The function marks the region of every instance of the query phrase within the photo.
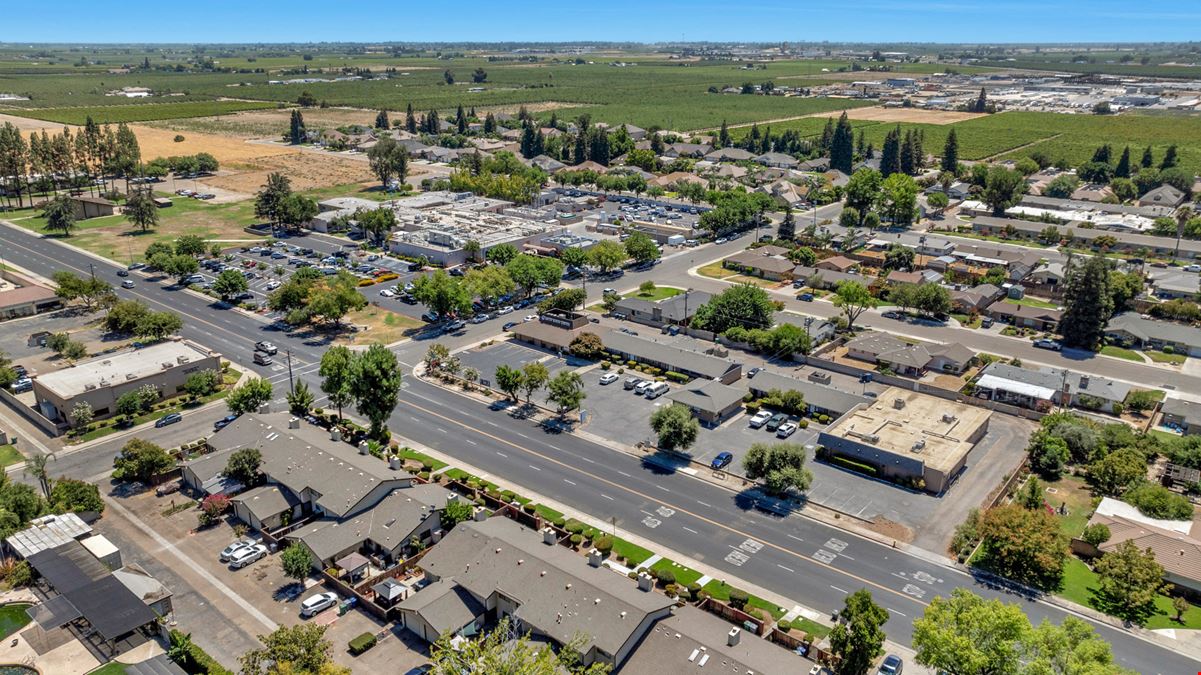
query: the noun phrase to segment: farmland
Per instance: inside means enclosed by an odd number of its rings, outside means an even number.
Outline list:
[[[148,121],[223,115],[241,111],[277,107],[275,103],[255,101],[198,101],[178,103],[152,103],[137,105],[90,106],[65,108],[37,108],[11,112],[36,119],[64,124],[83,125],[89,116],[98,124]]]

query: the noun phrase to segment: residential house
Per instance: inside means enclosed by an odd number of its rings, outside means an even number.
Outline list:
[[[756,187],[755,191],[770,195],[782,206],[798,207],[803,203],[809,188],[800,186],[788,180],[781,179]]]
[[[672,143],[667,146],[662,156],[673,159],[681,157],[690,158],[700,158],[712,151],[712,145],[705,143]]]
[[[1075,200],[1100,203],[1108,199],[1113,200],[1117,200],[1112,190],[1108,185],[1102,184],[1088,183],[1080,186],[1071,194],[1071,199]]]
[[[913,271],[891,270],[884,279],[885,285],[890,286],[909,284],[939,283],[942,279],[942,274],[934,270],[928,269]]]
[[[655,327],[661,327],[667,325],[687,325],[698,308],[706,303],[713,296],[705,291],[690,290],[683,293],[656,301],[643,300],[636,297],[624,298],[616,303],[613,314],[632,321]]]
[[[717,426],[742,410],[743,390],[712,380],[698,379],[673,390],[667,394],[667,398],[675,403],[687,406],[700,423],[708,427]]]
[[[1004,294],[1003,289],[991,284],[981,284],[977,286],[953,289],[950,293],[952,305],[955,311],[968,314],[979,313]]]
[[[745,167],[733,164],[722,164],[707,172],[711,175],[717,178],[724,178],[736,180],[747,176],[749,172]]]
[[[846,273],[850,272],[858,267],[859,262],[840,255],[836,255],[819,261],[813,266],[820,270],[826,270],[835,272]]]
[[[1186,195],[1174,186],[1165,184],[1151,190],[1138,199],[1137,205],[1142,206],[1160,206],[1175,209],[1184,202]]]
[[[1066,278],[1065,264],[1057,262],[1042,263],[1033,270],[1027,278],[1023,281],[1023,285],[1033,292],[1039,292],[1052,296],[1057,295],[1063,286]]]
[[[1052,405],[1069,406],[1112,413],[1115,404],[1122,404],[1133,387],[1129,384],[1094,375],[1083,374],[1072,371],[1047,367],[1022,367],[1000,362],[993,362],[983,368],[975,384],[975,397],[1038,410],[1048,411]]]
[[[1201,329],[1191,326],[1145,318],[1134,312],[1124,312],[1111,318],[1105,329],[1105,337],[1112,342],[1126,346],[1142,349],[1164,350],[1169,349],[1175,353],[1191,356],[1201,356]]]
[[[1128,541],[1134,543],[1140,551],[1150,550],[1164,572],[1163,581],[1189,594],[1201,594],[1201,542],[1191,535],[1191,522],[1158,520],[1147,517],[1128,504],[1109,498],[1104,498],[1089,521],[1089,525],[1102,524],[1109,530],[1110,538],[1096,548],[1077,538],[1072,539],[1072,549],[1085,556],[1096,557],[1113,551]]]
[[[620,126],[624,128],[631,139],[635,141],[640,141],[646,138],[648,132],[644,129],[628,123]]]
[[[679,183],[686,183],[699,185],[708,188],[709,181],[691,172],[676,171],[660,176],[648,183],[664,189],[669,189],[673,186]]]
[[[404,627],[425,639],[463,630],[453,625],[467,620],[469,626],[486,616],[511,619],[516,629],[561,646],[582,637],[579,652],[583,665],[601,662],[620,669],[655,622],[670,616],[675,600],[654,591],[650,580],[638,585],[602,566],[600,554],[587,559],[557,543],[557,535],[549,529],[541,534],[502,516],[460,523],[421,558],[419,565],[429,581],[443,586],[428,586],[399,604]],[[431,601],[422,597],[428,590],[436,595]]]
[[[811,266],[797,265],[792,272],[792,279],[803,280],[806,285],[817,290],[833,290],[842,282],[853,281],[867,285],[871,280],[858,274],[846,272],[833,271]]]
[[[974,352],[958,343],[944,344],[922,343],[910,344],[888,334],[874,331],[865,334],[847,343],[847,357],[889,368],[900,375],[919,376],[930,370],[958,374],[967,369],[975,358]]]
[[[837,331],[835,324],[828,320],[812,316],[808,316],[790,311],[779,311],[774,314],[774,325],[789,324],[802,328],[810,335],[811,345],[815,347],[833,338]]]
[[[1178,429],[1185,435],[1201,433],[1201,403],[1169,396],[1163,403],[1160,409],[1162,414],[1161,425]]]
[[[822,157],[809,160],[799,163],[796,169],[803,172],[809,172],[824,173],[829,170],[830,165],[829,158]]]
[[[753,157],[753,161],[759,164],[770,167],[785,169],[793,169],[798,167],[799,163],[795,157],[787,154],[776,152],[769,152]]]
[[[988,316],[995,320],[1021,327],[1030,328],[1041,331],[1055,331],[1063,313],[1060,309],[1043,308],[1002,302],[997,302],[987,308]]]
[[[618,331],[612,331],[602,337],[603,345],[610,351],[618,355],[621,360],[632,360],[658,367],[664,370],[682,373],[691,377],[701,377],[716,380],[729,385],[741,378],[742,364],[732,360],[678,346],[671,342],[683,342],[678,340],[662,342],[650,338],[632,335]]]
[[[810,375],[810,379],[800,379],[782,375],[770,370],[762,369],[754,377],[747,380],[747,386],[751,393],[758,397],[768,396],[774,389],[782,392],[797,391],[803,394],[807,414],[826,414],[833,418],[837,418],[859,405],[870,401],[867,397],[837,389],[812,378],[825,376],[825,382],[829,383],[828,372],[815,370]]]
[[[949,201],[953,202],[962,201],[969,197],[971,185],[962,181],[955,181],[944,190],[942,183],[935,183],[925,190],[926,194],[941,193],[945,193]]]
[[[723,267],[771,280],[778,281],[790,279],[795,264],[786,257],[788,249],[770,245],[757,248],[748,249],[729,256],[723,260]]]
[[[546,155],[538,155],[530,160],[531,165],[540,169],[549,174],[552,174],[567,167],[567,165],[557,160]]]
[[[705,154],[704,158],[712,162],[725,162],[748,161],[752,160],[756,155],[744,149],[732,147],[727,147],[711,151]]]
[[[1149,278],[1151,289],[1150,293],[1155,297],[1165,300],[1185,298],[1191,299],[1197,297],[1201,290],[1199,286],[1199,276],[1195,273],[1185,272],[1177,268],[1172,268],[1161,270],[1153,268]]]

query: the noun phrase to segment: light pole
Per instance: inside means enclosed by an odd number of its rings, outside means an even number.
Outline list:
[[[286,349],[286,354],[289,377],[289,383],[290,393],[294,394],[294,384],[291,355],[290,349]]]

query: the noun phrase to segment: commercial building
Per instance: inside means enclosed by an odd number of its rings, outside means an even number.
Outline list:
[[[76,220],[82,220],[97,217],[111,216],[117,213],[119,207],[116,203],[104,198],[84,195],[70,197],[71,203]]]
[[[686,406],[701,423],[707,426],[716,426],[741,411],[744,391],[713,380],[696,380],[670,392],[666,397],[675,403]]]
[[[741,378],[742,364],[731,360],[681,347],[671,342],[662,342],[617,331],[612,331],[602,337],[604,346],[623,360],[632,360],[668,371],[678,372],[691,377],[713,379],[725,384],[731,384]]]
[[[991,412],[985,409],[953,402],[940,398],[892,387],[880,394],[877,400],[851,410],[820,433],[818,443],[832,453],[875,468],[881,476],[896,480],[920,482],[925,490],[937,494],[943,492],[963,469],[969,452],[987,433]]]
[[[829,386],[830,378],[828,372],[819,370],[812,371],[809,379],[801,379],[785,376],[769,370],[760,370],[754,377],[747,380],[747,386],[752,394],[759,397],[768,395],[775,391],[783,392],[796,391],[803,394],[807,414],[826,414],[836,419],[857,406],[868,403],[870,399],[864,396],[851,393]]]
[[[533,244],[551,235],[563,234],[566,230],[555,220],[539,221],[495,213],[486,208],[470,209],[457,202],[450,206],[436,208],[414,209],[405,200],[396,207],[398,230],[393,233],[388,244],[389,250],[400,255],[414,258],[423,257],[439,265],[450,266],[461,264],[467,260],[466,244],[470,241],[479,243],[481,254],[500,244],[510,244],[520,249],[526,244]]]
[[[14,271],[0,269],[0,320],[29,316],[63,307],[63,302],[52,289],[37,283],[32,279]]]
[[[220,354],[187,340],[173,338],[147,347],[102,356],[66,368],[32,377],[37,410],[52,422],[66,420],[74,406],[82,402],[89,403],[97,419],[114,414],[116,401],[121,395],[148,385],[153,386],[162,398],[176,396],[182,392],[188,376],[206,370],[220,371]]]
[[[550,310],[539,315],[537,321],[522,322],[512,328],[513,339],[545,349],[556,351],[566,351],[575,339],[585,333],[591,333],[601,338],[603,344],[611,329],[591,324],[587,314],[560,310]]]

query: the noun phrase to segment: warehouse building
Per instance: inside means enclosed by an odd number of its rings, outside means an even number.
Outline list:
[[[968,454],[987,432],[991,415],[988,410],[894,387],[880,394],[876,401],[854,408],[819,434],[818,443],[831,453],[873,467],[881,477],[902,481],[922,481],[923,489],[934,494],[942,493],[964,468]]]

